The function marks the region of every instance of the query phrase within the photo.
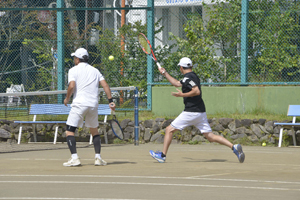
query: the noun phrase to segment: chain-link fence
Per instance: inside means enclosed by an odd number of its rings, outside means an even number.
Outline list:
[[[25,91],[50,90],[59,90],[67,88],[67,72],[74,64],[70,54],[80,47],[86,47],[90,54],[89,62],[103,73],[110,86],[115,87],[133,85],[139,87],[140,101],[140,108],[151,108],[151,85],[169,84],[165,78],[159,74],[153,62],[149,60],[139,47],[137,35],[141,32],[147,35],[155,48],[155,54],[159,61],[171,75],[178,79],[182,77],[178,68],[177,64],[181,57],[190,57],[194,64],[194,70],[199,76],[204,85],[248,85],[253,84],[260,85],[299,84],[299,18],[300,2],[295,0],[274,1],[264,0],[255,1],[241,0],[206,1],[198,0],[60,0],[32,1],[18,0],[7,0],[0,3],[0,83],[0,92],[5,92],[13,85],[23,85]],[[114,60],[108,60],[109,55],[114,55]]]

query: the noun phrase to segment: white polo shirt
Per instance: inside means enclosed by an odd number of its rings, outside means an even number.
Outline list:
[[[100,72],[100,71],[87,63],[79,63],[79,64],[73,67],[69,70],[68,77],[68,83],[72,82],[70,81],[75,81],[76,86],[75,87],[73,95],[73,100],[71,106],[75,105],[77,106],[98,107],[98,94],[99,82],[105,78],[103,76]]]

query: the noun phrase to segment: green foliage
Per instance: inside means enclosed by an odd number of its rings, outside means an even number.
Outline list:
[[[146,91],[147,87],[147,56],[142,50],[139,45],[137,38],[138,34],[141,32],[147,35],[147,26],[141,24],[141,21],[138,21],[133,24],[123,25],[119,30],[118,34],[116,36],[113,31],[107,29],[103,30],[99,27],[95,28],[101,32],[99,39],[97,45],[96,43],[97,51],[93,54],[101,59],[101,63],[93,65],[96,67],[101,69],[100,70],[105,76],[107,81],[111,87],[125,86],[132,85],[137,86],[139,89],[141,99],[144,98],[147,93]],[[154,49],[156,55],[158,59],[162,61],[167,55],[170,51],[170,48],[166,46],[163,47],[159,46]],[[113,55],[115,59],[111,61],[107,58],[111,55]],[[161,29],[157,29],[154,34],[159,34],[161,31]],[[158,27],[160,20],[155,23],[155,27]],[[134,94],[130,94],[131,97]]]
[[[274,81],[278,80],[285,81],[284,76],[282,79],[280,72],[285,68],[299,67],[299,49],[297,45],[299,38],[299,33],[300,29],[299,24],[299,14],[294,11],[299,10],[300,6],[299,2],[290,3],[283,1],[273,1],[264,0],[260,1],[251,1],[250,5],[249,24],[249,40],[254,44],[254,48],[249,51],[249,55],[254,57],[250,66],[255,75],[255,80],[268,81]],[[298,70],[293,73],[299,72]]]
[[[176,41],[176,47],[178,48],[176,52],[172,53],[170,57],[167,60],[169,65],[165,64],[165,67],[169,73],[175,74],[174,78],[180,79],[178,78],[182,75],[178,74],[178,68],[174,69],[174,65],[176,66],[181,57],[189,57],[193,62],[198,64],[198,67],[194,68],[194,70],[203,81],[209,78],[216,80],[216,76],[219,75],[220,77],[220,69],[218,60],[214,59],[215,53],[213,46],[213,40],[206,35],[207,33],[204,27],[204,23],[200,15],[192,13],[188,15],[189,18],[184,26],[184,30],[186,34],[187,39],[176,36],[171,33],[171,38]],[[177,63],[172,63],[175,61]]]
[[[189,140],[191,141],[188,141],[189,146],[190,145],[194,145],[201,144],[203,143],[200,141],[194,140],[196,141]]]
[[[125,144],[128,143],[124,140],[121,140],[117,138],[113,140],[113,144]]]

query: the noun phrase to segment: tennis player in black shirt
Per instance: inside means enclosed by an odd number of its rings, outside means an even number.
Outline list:
[[[244,163],[245,156],[242,150],[242,146],[239,144],[234,145],[225,138],[221,136],[213,134],[213,133],[207,119],[205,105],[202,96],[200,81],[199,77],[192,70],[192,62],[189,58],[185,57],[180,60],[178,64],[180,68],[180,72],[184,75],[183,79],[179,81],[174,78],[166,72],[164,68],[159,69],[160,73],[165,76],[172,85],[176,87],[182,87],[182,91],[177,89],[178,92],[173,92],[172,95],[176,97],[183,97],[184,99],[185,108],[183,112],[167,127],[165,133],[163,151],[161,152],[159,151],[155,152],[150,149],[150,155],[160,163],[164,163],[166,159],[167,152],[172,140],[173,133],[178,130],[183,130],[185,127],[193,125],[199,129],[203,135],[207,138],[209,142],[216,142],[231,148],[238,158],[240,163]]]

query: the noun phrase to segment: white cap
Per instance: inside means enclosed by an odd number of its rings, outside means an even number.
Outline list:
[[[89,55],[86,49],[82,48],[78,48],[75,52],[70,55],[73,56],[74,56],[80,59],[83,59],[83,56],[89,56]]]
[[[192,67],[192,62],[189,58],[185,57],[183,58],[182,58],[178,64],[178,66],[182,66],[183,67],[188,68]]]

